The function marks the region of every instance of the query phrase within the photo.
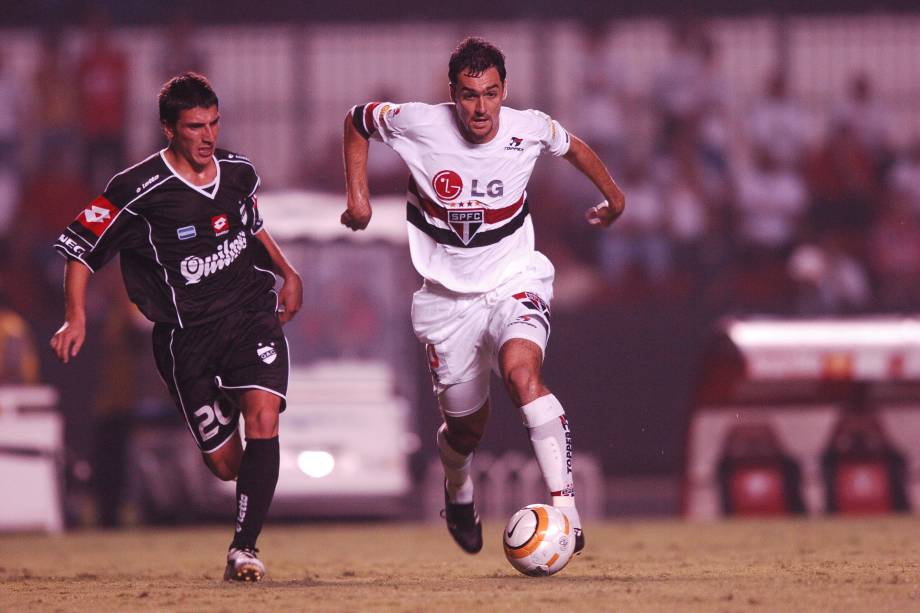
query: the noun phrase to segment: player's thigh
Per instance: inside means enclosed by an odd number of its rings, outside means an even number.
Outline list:
[[[289,349],[281,325],[273,310],[254,310],[241,313],[238,317],[227,348],[218,364],[215,380],[221,389],[239,399],[241,405],[248,403],[252,408],[243,405],[243,413],[260,413],[267,407],[276,406],[278,414],[285,409],[289,370]],[[253,394],[248,392],[262,392]]]
[[[490,363],[485,337],[488,325],[489,308],[482,298],[450,297],[420,290],[413,299],[413,326],[420,341],[424,343],[428,368],[432,378],[433,392],[439,399],[439,405],[445,413],[460,416],[472,413],[482,406],[488,396]]]
[[[158,370],[199,448],[203,453],[210,454],[227,444],[238,429],[239,411],[235,404],[220,393],[215,381],[214,372],[210,365],[214,363],[223,349],[213,341],[216,325],[206,325],[183,329],[158,324],[154,329],[153,338],[154,354]]]
[[[446,386],[442,386],[437,396],[439,408],[446,421],[450,418],[457,420],[464,420],[473,424],[477,419],[476,414],[485,412],[485,419],[488,415],[489,388],[491,374],[486,364],[482,360],[483,364],[479,371],[473,378]],[[485,406],[487,411],[482,411]]]
[[[550,331],[550,320],[548,304],[535,292],[523,291],[511,295],[496,305],[490,324],[489,340],[493,345],[493,368],[501,377],[507,391],[516,405],[521,406],[542,395],[549,393],[542,381],[541,370]]]

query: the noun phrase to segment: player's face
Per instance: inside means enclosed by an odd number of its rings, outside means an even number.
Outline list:
[[[474,143],[490,142],[498,131],[500,108],[506,93],[506,88],[495,67],[491,67],[476,76],[461,72],[457,79],[457,83],[451,85],[451,96],[454,102],[459,123],[465,138]]]
[[[170,142],[170,147],[177,156],[185,160],[194,168],[204,168],[210,163],[215,150],[219,131],[219,112],[217,106],[213,106],[206,108],[198,107],[182,110],[174,126],[164,125],[165,133]]]

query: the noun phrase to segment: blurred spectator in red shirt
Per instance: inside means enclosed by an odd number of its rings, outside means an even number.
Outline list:
[[[124,131],[126,125],[128,78],[128,65],[124,54],[110,39],[108,17],[102,11],[93,11],[87,23],[88,46],[78,62],[77,75],[77,84],[82,132],[84,137],[86,164],[86,176],[92,185],[105,185],[114,173],[124,165],[125,152]]]
[[[47,291],[58,291],[63,280],[63,267],[58,256],[49,246],[54,242],[62,228],[73,220],[75,212],[88,203],[94,195],[79,170],[79,160],[60,149],[51,151],[49,158],[24,182],[18,207],[12,220],[10,237],[11,279],[6,289],[11,302],[17,310],[35,315],[47,302]]]
[[[878,186],[872,154],[849,123],[834,120],[830,127],[828,135],[822,146],[810,156],[806,169],[806,175],[813,200],[811,213],[814,229],[818,232],[833,230],[845,233],[855,240],[861,240],[865,230],[871,223],[878,207]]]

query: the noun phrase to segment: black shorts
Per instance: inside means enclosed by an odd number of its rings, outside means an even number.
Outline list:
[[[185,329],[166,324],[155,324],[153,332],[153,350],[158,369],[200,449],[206,453],[215,451],[230,439],[239,426],[239,408],[235,398],[238,392],[258,388],[281,397],[281,411],[285,409],[289,370],[289,355],[287,342],[274,309],[277,304],[273,293],[266,298],[218,320]]]

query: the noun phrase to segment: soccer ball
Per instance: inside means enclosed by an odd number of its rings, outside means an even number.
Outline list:
[[[547,576],[557,573],[567,565],[573,554],[575,543],[574,533],[568,517],[561,511],[555,507],[543,504],[532,504],[514,513],[508,522],[503,534],[504,551],[507,559],[515,569],[526,575],[533,576]]]

